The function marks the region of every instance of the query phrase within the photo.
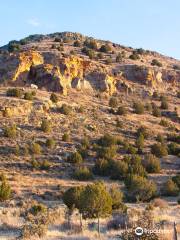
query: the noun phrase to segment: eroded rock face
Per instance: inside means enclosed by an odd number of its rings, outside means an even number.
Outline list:
[[[117,69],[113,69],[110,67],[94,61],[88,60],[82,57],[72,55],[63,57],[60,55],[47,52],[41,54],[36,51],[27,51],[14,54],[10,54],[0,58],[0,84],[11,84],[15,86],[22,86],[32,84],[34,84],[49,91],[53,91],[62,93],[66,95],[69,88],[74,88],[78,90],[87,90],[91,91],[96,90],[104,92],[111,95],[115,92],[124,90],[127,92],[133,92],[132,85],[133,82],[146,86],[154,90],[164,90],[170,87],[169,86],[178,88],[180,81],[180,71],[165,70],[154,67],[150,67],[133,65],[122,65]]]
[[[43,64],[44,61],[42,56],[37,52],[31,51],[33,52],[26,52],[20,53],[19,58],[19,63],[16,71],[14,75],[12,80],[15,81],[17,80],[22,76],[20,75],[26,72],[30,72],[29,71],[32,65],[38,65]]]
[[[180,79],[180,73],[176,71],[172,71],[168,70],[160,69],[153,67],[149,67],[133,65],[125,65],[120,68],[123,72],[124,77],[128,80],[147,86],[155,90],[164,90],[168,88],[170,83],[172,87],[173,86],[178,88],[179,87]]]

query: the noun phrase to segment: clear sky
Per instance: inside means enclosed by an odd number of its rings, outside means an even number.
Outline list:
[[[180,59],[180,0],[32,0],[28,1],[24,0],[0,0],[0,7],[1,11],[0,16],[0,47],[11,40],[18,40],[31,34],[40,33],[49,33],[67,31],[79,32],[86,35],[102,39],[108,40],[128,46],[138,48],[142,47],[146,49],[158,51],[161,53]]]

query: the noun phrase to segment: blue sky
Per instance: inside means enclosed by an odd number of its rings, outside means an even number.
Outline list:
[[[40,33],[48,33],[66,31],[73,31],[98,38],[108,40],[128,46],[138,48],[142,47],[146,49],[154,50],[167,55],[180,59],[180,0],[49,0],[33,0],[29,1],[15,0],[2,0],[0,3],[1,8],[0,21],[0,47],[11,40],[20,39],[31,34]]]

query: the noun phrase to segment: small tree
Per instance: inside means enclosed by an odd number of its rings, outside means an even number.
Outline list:
[[[68,208],[69,212],[68,210],[68,221],[70,227],[70,217],[74,210],[75,209],[80,209],[80,197],[83,191],[84,191],[84,187],[80,186],[76,187],[69,188],[65,193],[64,191],[63,198],[62,196],[63,201]],[[82,223],[81,214],[80,216],[80,224],[82,228]]]
[[[112,210],[112,199],[106,188],[102,182],[97,182],[93,184],[91,184],[86,186],[84,191],[82,193],[80,199],[80,212],[82,212],[84,218],[98,218],[98,231],[100,234],[100,217],[105,217],[110,214],[111,214]]]

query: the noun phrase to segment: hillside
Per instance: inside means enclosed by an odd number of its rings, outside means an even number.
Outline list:
[[[46,240],[69,239],[98,239],[97,213],[92,210],[97,207],[107,212],[107,216],[100,212],[101,234],[101,239],[127,239],[128,229],[134,232],[134,228],[138,226],[154,230],[161,229],[161,234],[145,235],[145,239],[170,240],[174,233],[174,221],[179,235],[180,231],[180,120],[180,61],[151,51],[140,49],[134,49],[107,41],[98,40],[75,33],[66,32],[46,35],[33,35],[19,41],[12,41],[7,45],[0,48],[0,201],[0,239],[42,239]],[[88,206],[88,210],[82,207],[90,202],[89,197],[93,190],[86,196],[88,201],[84,202],[82,196],[80,207],[75,200],[78,194],[67,198],[73,208],[68,208],[64,196],[68,188],[80,186],[87,191],[89,185],[94,187],[96,191],[93,201],[93,205]],[[111,195],[111,200],[102,203],[103,197]],[[98,185],[96,181],[102,181],[103,185]],[[111,206],[104,207],[109,201]],[[81,227],[81,212],[83,218]],[[131,239],[137,239],[134,234]]]

